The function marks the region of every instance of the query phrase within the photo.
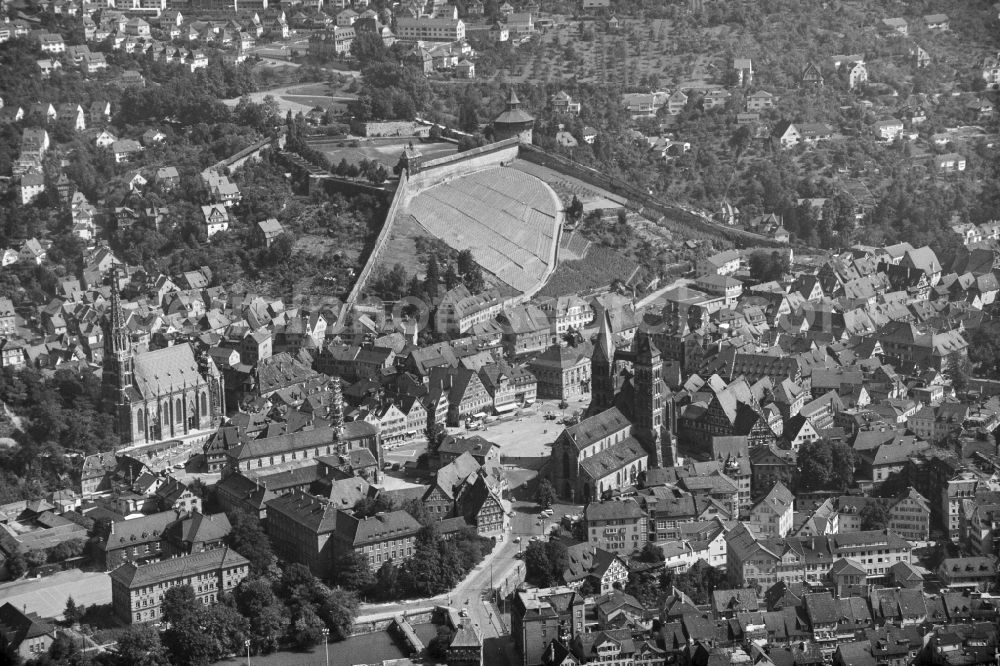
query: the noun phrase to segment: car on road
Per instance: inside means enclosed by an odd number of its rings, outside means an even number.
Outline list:
[[[541,537],[537,536],[532,536],[530,540],[532,542],[536,542],[541,541]]]
[[[469,614],[467,610],[463,608],[464,609],[461,609],[459,613],[460,617],[466,618],[470,615]]]
[[[517,536],[513,538],[513,543],[520,543],[521,541],[521,537],[519,536]]]

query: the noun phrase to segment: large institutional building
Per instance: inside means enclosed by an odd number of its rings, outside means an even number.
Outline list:
[[[638,476],[649,468],[675,464],[674,436],[676,432],[674,403],[662,375],[663,364],[660,352],[646,331],[640,330],[635,336],[631,349],[615,349],[610,320],[605,312],[591,360],[592,401],[588,411],[590,416],[578,424],[564,430],[553,445],[551,474],[554,487],[560,495],[584,503],[603,498],[617,489],[636,483]]]
[[[185,343],[152,351],[136,352],[121,301],[116,279],[112,288],[110,311],[104,326],[103,388],[107,397],[114,402],[116,409],[116,427],[122,446],[129,446],[182,438],[194,432],[215,429],[225,412],[222,376],[210,361],[198,362],[191,346]]]

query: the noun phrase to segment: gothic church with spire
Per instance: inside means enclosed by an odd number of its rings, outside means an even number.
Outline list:
[[[191,437],[203,430],[206,435],[218,425],[225,413],[223,381],[218,370],[210,360],[198,361],[191,346],[185,343],[151,351],[136,349],[121,301],[116,270],[112,281],[111,302],[104,324],[104,356],[102,382],[105,396],[114,405],[116,429],[121,446],[130,446]]]
[[[675,435],[676,431],[675,405],[663,377],[662,355],[648,332],[640,327],[629,349],[617,349],[614,343],[610,313],[604,312],[591,361],[591,380],[592,400],[584,420],[564,430],[553,445],[550,475],[557,494],[576,502],[587,502],[607,497],[616,490],[635,484],[648,468],[674,465],[676,461]]]

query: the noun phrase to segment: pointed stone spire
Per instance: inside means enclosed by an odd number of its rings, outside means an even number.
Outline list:
[[[507,104],[508,110],[515,110],[519,108],[521,103],[513,87],[511,87],[509,96]]]
[[[600,328],[598,334],[595,347],[595,351],[602,353],[606,359],[613,360],[615,350],[610,313],[605,309],[601,318]]]
[[[332,426],[334,428],[336,438],[340,439],[343,433],[344,425],[344,410],[341,380],[338,376],[334,376],[332,383],[332,400],[330,417]]]
[[[126,320],[121,303],[121,299],[119,287],[119,277],[120,265],[114,262],[111,272],[112,276],[110,314],[110,322],[112,331],[116,332],[125,328]]]

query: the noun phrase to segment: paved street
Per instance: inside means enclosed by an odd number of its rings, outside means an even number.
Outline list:
[[[503,597],[516,587],[521,577],[517,575],[524,565],[517,555],[530,543],[531,538],[540,538],[565,515],[581,514],[583,506],[559,505],[553,507],[553,515],[548,518],[541,517],[538,506],[528,501],[516,501],[513,506],[514,516],[511,522],[512,532],[505,541],[498,543],[492,552],[450,593],[427,599],[381,604],[364,604],[359,610],[358,619],[388,616],[438,605],[447,605],[467,611],[469,617],[482,633],[484,641],[484,659],[487,666],[505,666],[512,663],[511,644],[501,621],[495,614],[493,606],[485,598],[491,589],[499,587]],[[515,543],[514,538],[520,538],[520,543]]]

